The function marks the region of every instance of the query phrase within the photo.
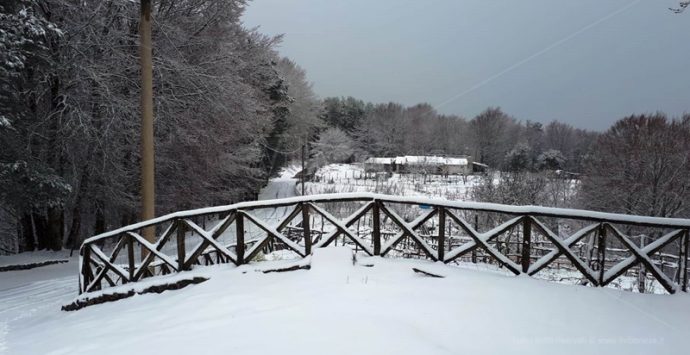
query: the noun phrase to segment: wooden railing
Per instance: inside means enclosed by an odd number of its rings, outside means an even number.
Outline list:
[[[637,283],[641,292],[650,284],[669,293],[687,291],[690,220],[623,215],[578,210],[449,201],[359,193],[349,194],[323,195],[244,203],[175,213],[115,230],[86,239],[80,250],[80,293],[89,292],[150,277],[189,270],[195,266],[222,263],[244,264],[261,259],[263,254],[278,251],[300,258],[309,255],[312,250],[340,242],[369,255],[429,258],[435,261],[492,264],[511,273],[556,279],[573,278],[579,283],[595,286],[608,286],[623,277],[623,288],[632,288],[624,284]],[[156,228],[158,239],[150,244],[140,234],[144,228]],[[212,221],[210,229],[204,227]]]

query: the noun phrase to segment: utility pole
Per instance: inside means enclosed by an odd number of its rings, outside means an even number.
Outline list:
[[[302,168],[301,181],[301,188],[302,196],[306,195],[305,194],[305,181],[307,172],[305,170],[305,156],[306,144],[303,143],[301,149],[301,164]]]
[[[140,20],[139,29],[140,43],[139,47],[140,51],[141,83],[141,115],[142,119],[141,140],[141,201],[142,203],[141,220],[147,220],[155,218],[154,163],[154,143],[152,70],[151,17],[152,7],[151,0],[140,0]],[[150,227],[143,230],[143,237],[151,243],[155,242],[155,227]],[[142,248],[142,259],[147,253]]]

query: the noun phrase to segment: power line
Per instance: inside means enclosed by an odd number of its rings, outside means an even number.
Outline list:
[[[626,5],[589,24],[570,34],[554,42],[546,47],[527,57],[490,76],[486,79],[459,93],[434,106],[436,109],[440,108],[484,86],[507,73],[512,71],[517,68],[546,53],[564,43],[572,39],[598,25],[626,11],[641,1],[642,0],[634,0]]]

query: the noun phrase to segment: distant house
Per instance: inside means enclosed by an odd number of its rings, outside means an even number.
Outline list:
[[[472,173],[471,157],[467,156],[459,157],[425,156],[398,156],[393,158],[385,157],[374,157],[370,158],[365,161],[365,169],[369,172],[386,172],[409,173],[444,174],[445,175],[466,175]]]
[[[464,157],[454,158],[445,158],[445,162],[443,168],[445,171],[442,173],[449,175],[468,175],[472,173],[472,164],[470,164],[470,157]]]
[[[472,165],[472,171],[475,173],[483,173],[488,171],[489,170],[489,166],[485,164],[477,162],[473,162]]]
[[[394,171],[393,162],[394,158],[380,157],[371,157],[365,160],[364,165],[365,171],[370,172],[390,172]]]

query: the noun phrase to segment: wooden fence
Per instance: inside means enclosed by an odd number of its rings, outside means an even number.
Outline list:
[[[245,264],[260,259],[260,254],[276,250],[290,251],[297,257],[306,257],[315,248],[325,247],[339,241],[369,255],[413,257],[422,257],[447,263],[462,261],[475,263],[490,262],[516,275],[538,276],[547,270],[571,270],[578,273],[581,283],[593,286],[607,286],[620,277],[656,283],[667,292],[688,291],[688,253],[690,220],[623,215],[578,210],[434,200],[363,193],[309,196],[276,200],[260,201],[174,213],[86,239],[80,250],[80,293],[96,291],[111,286],[140,281],[145,278],[188,270],[195,266],[222,263]],[[144,228],[156,228],[158,239],[150,244],[140,234]],[[211,229],[205,229],[207,221],[213,221]],[[276,219],[277,209],[285,212]]]

